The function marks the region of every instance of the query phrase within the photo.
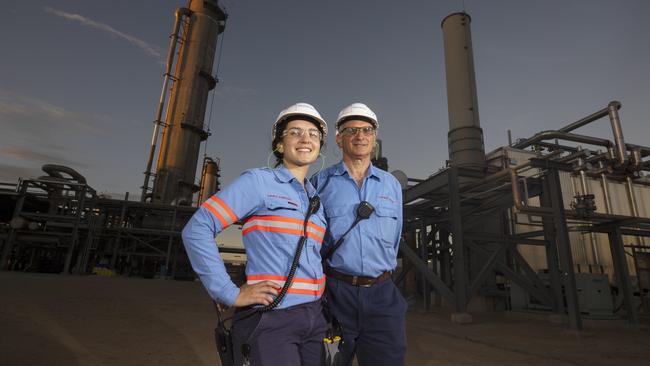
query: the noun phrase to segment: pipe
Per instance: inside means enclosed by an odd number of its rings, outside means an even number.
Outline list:
[[[600,174],[603,191],[605,207],[605,211],[608,215],[612,213],[612,208],[611,201],[609,193],[609,187],[608,180],[606,175],[603,170]],[[600,160],[599,165],[599,166],[601,170],[605,169],[604,163]]]
[[[580,158],[579,157],[578,161],[581,189],[583,195],[589,194],[588,189],[586,173],[585,168],[585,164],[584,159]],[[593,258],[596,265],[600,265],[600,261],[597,244],[597,239],[594,232],[590,232],[589,237],[590,245]],[[581,147],[578,147],[580,151],[583,151]],[[586,260],[586,254],[585,257]]]
[[[638,149],[634,149],[636,150],[632,150],[631,163],[632,168],[635,170],[640,170],[642,165],[642,152]]]
[[[50,176],[60,178],[65,178],[59,173],[64,173],[68,175],[77,182],[86,185],[86,178],[75,170],[69,167],[61,165],[50,164],[46,164],[42,166],[42,170],[50,175]]]
[[[626,149],[630,151],[634,151],[638,150],[640,153],[642,158],[645,157],[650,156],[650,147],[648,147],[626,143],[625,145]]]
[[[580,147],[578,147],[578,150],[566,156],[561,157],[557,159],[554,159],[554,161],[565,163],[571,162],[575,159],[582,160],[582,158],[586,157],[590,154],[590,150],[583,149]],[[584,163],[579,163],[581,164],[585,163],[583,162]]]
[[[149,181],[152,174],[151,170],[155,154],[159,131],[162,122],[161,120],[170,79],[171,79],[171,73],[177,42],[178,44],[178,34],[183,16],[189,16],[191,13],[190,9],[184,8],[178,8],[175,13],[175,21],[171,37],[169,51],[167,57],[166,67],[164,75],[164,79],[159,104],[154,122],[154,126],[150,149],[145,172],[145,179],[142,189],[141,202],[145,202],[148,193]]]
[[[608,115],[609,111],[609,106],[608,106],[583,118],[560,129],[557,131],[564,132],[569,132],[588,124],[599,119]],[[620,102],[618,107],[620,109]]]
[[[593,145],[602,146],[609,148],[614,144],[610,141],[605,139],[583,135],[574,134],[570,133],[552,130],[547,131],[543,131],[524,141],[516,144],[512,147],[519,149],[523,149],[529,146],[533,145],[537,142],[554,138]]]
[[[625,146],[620,119],[617,111],[621,108],[620,102],[616,101],[611,101],[608,106],[608,112],[611,123],[615,141],[616,151],[616,157],[619,164],[623,165],[626,161],[626,155]]]
[[[626,185],[628,198],[628,202],[633,216],[635,217],[639,217],[639,212],[638,207],[635,196],[633,182],[631,176],[626,176]],[[642,244],[640,236],[635,236],[636,241],[638,246]]]
[[[562,150],[570,152],[577,152],[577,148],[575,147],[565,145],[561,145],[553,143],[543,142],[542,143],[541,141],[536,143],[537,146],[543,147],[548,149],[549,151]]]

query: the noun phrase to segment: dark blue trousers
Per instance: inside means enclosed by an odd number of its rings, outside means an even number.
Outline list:
[[[242,352],[242,345],[247,344],[251,347],[248,357],[251,366],[281,365],[294,366],[320,366],[323,355],[323,340],[327,327],[322,311],[322,304],[320,300],[283,309],[279,309],[251,316],[234,322],[231,330],[232,332],[235,365],[241,365],[245,362]]]
[[[406,301],[391,280],[368,287],[355,286],[328,276],[327,281],[327,299],[331,312],[341,323],[343,330],[343,343],[340,349],[340,355],[344,361],[344,365],[351,365],[356,353],[359,366],[399,366],[405,363],[406,346],[405,315],[407,308]]]

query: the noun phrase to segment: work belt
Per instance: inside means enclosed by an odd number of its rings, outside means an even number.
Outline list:
[[[329,267],[327,271],[327,276],[330,276],[339,280],[345,282],[354,286],[369,287],[376,284],[383,282],[391,278],[391,272],[387,271],[383,273],[377,277],[355,276],[342,273],[335,270]]]

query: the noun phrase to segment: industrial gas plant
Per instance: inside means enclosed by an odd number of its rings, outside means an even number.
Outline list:
[[[405,295],[421,308],[443,307],[450,310],[452,322],[471,323],[473,311],[533,310],[546,313],[575,330],[581,330],[583,319],[624,319],[637,325],[641,313],[650,311],[650,238],[650,180],[645,176],[650,167],[650,147],[626,144],[619,112],[623,105],[619,100],[596,106],[578,121],[541,132],[486,153],[479,117],[469,15],[461,11],[442,19],[449,121],[447,166],[425,179],[409,177],[398,171],[393,172],[403,185],[404,225],[398,270],[392,276]],[[180,240],[180,231],[199,204],[219,189],[219,159],[200,156],[200,145],[209,137],[204,121],[209,91],[218,86],[212,68],[219,38],[225,28],[227,15],[216,1],[191,1],[189,7],[176,10],[162,88],[139,201],[110,199],[99,195],[85,178],[71,167],[50,164],[42,166],[43,176],[2,183],[0,187],[0,266],[3,270],[83,274],[105,271],[115,274],[188,279],[194,277]],[[611,136],[599,137],[580,134],[580,128],[591,123],[611,125]],[[229,261],[232,274],[241,273],[242,261]],[[243,249],[229,248],[223,251],[242,257]],[[377,161],[386,168],[387,158],[378,154]],[[195,181],[198,166],[203,167],[199,182]]]

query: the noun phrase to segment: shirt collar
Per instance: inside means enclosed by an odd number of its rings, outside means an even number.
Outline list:
[[[342,159],[339,163],[334,166],[334,172],[333,170],[334,175],[340,175],[349,174],[347,167],[343,161]],[[381,181],[381,176],[378,172],[378,168],[377,168],[371,163],[369,167],[368,176],[373,178],[379,181]]]
[[[295,178],[283,164],[281,164],[276,168],[272,170],[277,179],[284,183],[290,182],[291,180]]]
[[[285,166],[282,164],[276,168],[272,170],[274,174],[279,181],[283,183],[287,183],[293,180],[298,181]],[[316,192],[315,188],[311,183],[309,179],[305,179],[305,188],[307,193],[309,197],[312,197]]]

